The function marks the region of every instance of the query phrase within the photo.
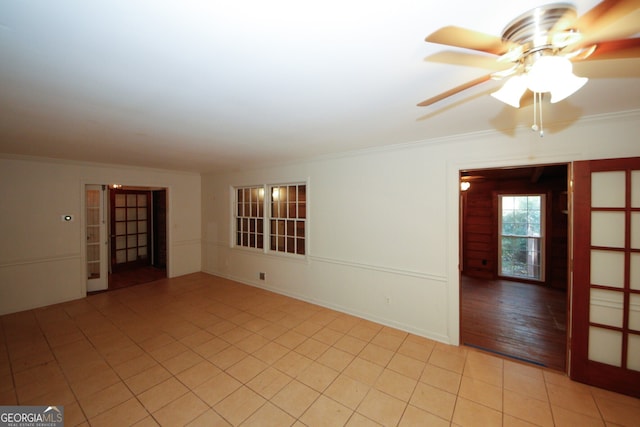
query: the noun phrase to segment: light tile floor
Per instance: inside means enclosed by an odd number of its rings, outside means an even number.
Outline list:
[[[91,296],[84,299],[1,317],[2,341],[0,348],[0,405],[64,405],[66,425],[117,426],[181,426],[343,426],[640,426],[640,400],[572,382],[560,373],[514,362],[466,348],[449,346],[342,313],[202,273],[199,273]]]

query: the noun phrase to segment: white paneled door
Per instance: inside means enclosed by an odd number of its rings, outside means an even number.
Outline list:
[[[101,185],[85,185],[85,208],[86,242],[87,278],[87,291],[89,292],[108,289],[107,254],[106,224],[105,217],[105,188]]]
[[[577,162],[573,166],[573,218],[574,252],[572,302],[572,326],[570,376],[576,380],[618,392],[640,397],[640,158],[627,158]]]

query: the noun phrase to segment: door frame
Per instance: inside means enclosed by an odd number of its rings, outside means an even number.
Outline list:
[[[152,265],[153,253],[153,238],[152,234],[153,212],[151,204],[152,198],[150,189],[144,189],[140,188],[132,189],[123,186],[122,188],[109,188],[109,192],[108,196],[109,200],[108,210],[109,222],[109,267],[111,272],[134,268],[138,266],[148,266]],[[144,196],[145,202],[143,209],[146,209],[144,221],[146,225],[143,233],[139,233],[137,226],[135,233],[129,234],[128,225],[131,221],[128,217],[129,203],[128,201],[129,195],[135,195],[134,200],[136,204],[134,209],[135,215],[133,222],[139,226],[138,218],[139,212],[138,202],[140,194]],[[124,223],[124,234],[123,238],[125,242],[124,251],[124,262],[118,263],[116,254],[118,250],[116,243],[117,236],[114,230],[116,222]],[[127,201],[124,209],[125,220],[118,220],[112,213],[120,207],[115,205],[115,201],[120,194],[124,196]],[[136,252],[136,259],[132,260],[128,259],[129,244],[128,239],[130,235],[135,237],[136,243],[133,247]],[[137,246],[138,234],[144,234],[146,239],[144,246]],[[146,248],[146,258],[140,259],[137,255],[140,247]]]
[[[90,179],[82,179],[80,182],[80,203],[81,207],[80,212],[81,225],[80,234],[80,245],[81,249],[80,260],[82,267],[82,281],[80,284],[81,293],[86,296],[88,291],[87,286],[87,274],[88,276],[86,245],[87,234],[86,225],[86,192],[85,190],[87,185],[103,185],[107,189],[115,184],[96,184],[96,180]],[[142,188],[150,190],[165,190],[166,216],[165,224],[166,242],[166,262],[165,269],[167,278],[173,277],[172,256],[173,254],[171,249],[172,245],[171,220],[171,196],[172,198],[171,186],[167,185],[137,184],[122,184],[123,187],[132,188]],[[109,207],[105,204],[104,209],[106,216],[106,222],[109,223]],[[110,262],[107,258],[107,264],[108,274],[110,274]],[[106,257],[109,258],[110,248],[106,249]],[[105,228],[105,235],[109,236],[109,230]],[[111,240],[107,237],[109,247]],[[116,178],[115,182],[121,181]],[[108,204],[108,196],[105,196],[107,200]]]
[[[554,161],[544,163],[522,164],[515,162],[507,162],[503,164],[495,165],[482,164],[470,166],[456,163],[449,165],[449,171],[456,174],[456,191],[455,196],[458,210],[455,214],[457,227],[456,232],[457,240],[456,253],[457,261],[455,274],[458,279],[455,298],[456,308],[455,314],[457,315],[456,322],[458,326],[455,332],[455,340],[452,340],[454,344],[461,345],[462,327],[461,315],[462,293],[463,241],[463,221],[466,214],[463,210],[463,197],[460,193],[460,182],[461,172],[468,170],[493,169],[525,168],[539,166],[550,166],[565,165],[567,169],[567,260],[566,264],[567,276],[566,305],[566,322],[567,326],[565,342],[565,367],[564,372],[568,374],[571,348],[570,322],[571,318],[571,299],[573,280],[571,264],[572,254],[573,215],[570,194],[572,190],[571,180],[572,172],[572,161]],[[454,301],[454,296],[450,294],[450,298]],[[545,256],[549,256],[549,250]]]
[[[82,228],[83,232],[84,276],[86,279],[85,284],[87,292],[99,291],[108,289],[108,283],[109,265],[107,261],[108,257],[108,252],[107,227],[108,229],[107,219],[108,215],[107,210],[107,193],[105,185],[97,184],[83,184],[83,215]],[[88,275],[88,236],[87,201],[86,196],[88,190],[100,190],[99,219],[100,223],[98,240],[99,248],[100,268],[99,277],[95,279],[91,279]]]

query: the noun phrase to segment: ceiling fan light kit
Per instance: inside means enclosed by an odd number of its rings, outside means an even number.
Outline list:
[[[533,65],[527,73],[519,74],[510,77],[499,90],[491,93],[491,96],[515,108],[520,108],[520,99],[528,89],[535,93],[551,93],[550,103],[555,103],[561,101],[577,91],[588,81],[588,78],[575,76],[572,71],[572,65],[568,58],[557,56],[541,56]]]
[[[522,75],[516,75],[511,77],[510,77],[500,89],[492,93],[491,96],[515,108],[519,108],[521,98],[527,89],[527,79]]]
[[[543,135],[541,107],[535,104],[540,103],[543,94],[550,94],[550,103],[559,102],[576,92],[586,84],[588,78],[575,76],[571,61],[598,59],[635,58],[640,56],[640,38],[630,37],[640,32],[640,20],[632,16],[640,7],[640,0],[604,0],[581,17],[577,16],[575,5],[567,3],[552,3],[535,8],[517,17],[506,26],[500,37],[452,26],[441,28],[427,37],[426,41],[498,55],[497,63],[504,63],[511,67],[460,86],[421,102],[418,106],[427,106],[488,80],[508,78],[501,88],[490,94],[495,98],[515,108],[519,108],[521,98],[528,89],[534,94],[534,124],[531,128]],[[540,109],[540,127],[536,117],[536,106]],[[598,58],[598,48],[603,52],[602,58]],[[617,39],[623,36],[632,38]]]

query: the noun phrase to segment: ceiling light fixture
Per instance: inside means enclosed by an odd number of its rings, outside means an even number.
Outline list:
[[[550,103],[556,103],[563,100],[577,91],[586,84],[589,78],[576,76],[573,72],[570,60],[561,56],[543,55],[535,59],[532,65],[526,68],[524,73],[515,75],[509,78],[501,88],[490,95],[495,98],[515,108],[519,108],[521,99],[527,89],[532,91],[534,95],[534,122],[531,130],[539,131],[540,137],[544,135],[542,124],[542,94],[547,93],[551,94]],[[539,114],[540,124],[536,118]]]
[[[571,5],[559,3],[540,7],[526,13],[512,21],[503,31],[502,39],[516,45],[500,56],[500,61],[516,63],[516,74],[509,78],[499,90],[491,94],[495,98],[516,108],[520,107],[520,100],[528,88],[534,95],[534,122],[531,130],[539,131],[540,137],[544,135],[542,124],[542,102],[543,94],[550,94],[550,103],[557,103],[579,90],[589,79],[576,76],[573,72],[573,67],[569,56],[576,53],[570,51],[565,53],[564,48],[580,41],[583,35],[570,28],[556,30],[568,24],[562,24],[564,20],[572,21],[575,17],[575,10]],[[504,77],[496,74],[497,78]]]
[[[511,64],[508,68],[479,77],[420,102],[418,106],[428,106],[488,81],[506,79],[504,86],[490,95],[515,108],[520,107],[521,99],[527,90],[533,91],[534,107],[534,122],[531,128],[542,136],[542,98],[548,96],[551,103],[556,103],[566,98],[584,86],[589,79],[573,75],[572,62],[593,59],[613,59],[638,58],[639,38],[633,36],[638,34],[639,28],[631,15],[640,10],[640,2],[636,0],[601,0],[594,7],[578,18],[575,5],[563,2],[546,4],[525,12],[510,22],[504,29],[500,37],[451,25],[440,28],[425,38],[426,42],[478,51],[484,54],[496,55],[499,66]]]
[[[534,93],[534,122],[531,130],[539,131],[540,137],[544,135],[542,124],[542,109],[541,102],[543,93],[550,93],[550,103],[556,103],[563,100],[577,91],[588,82],[588,78],[576,76],[573,72],[571,61],[567,57],[548,55],[542,55],[537,58],[531,66],[527,67],[524,73],[515,75],[509,78],[501,88],[490,95],[495,98],[515,108],[519,108],[521,99],[527,89]],[[536,118],[539,114],[540,124]]]
[[[523,75],[516,75],[509,78],[505,83],[498,91],[491,93],[491,96],[515,108],[520,108],[520,100],[527,89],[527,78]]]

